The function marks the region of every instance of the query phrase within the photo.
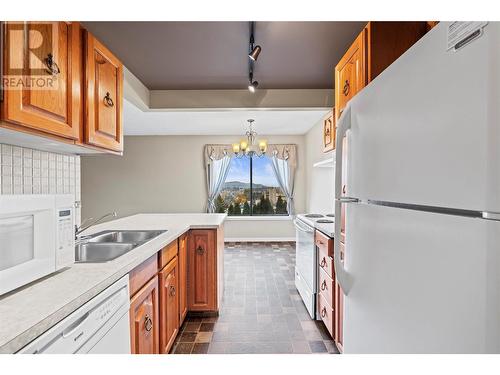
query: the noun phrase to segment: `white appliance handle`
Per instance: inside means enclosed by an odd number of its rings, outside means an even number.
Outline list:
[[[351,128],[351,108],[348,102],[338,121],[336,137],[335,162],[335,219],[334,252],[334,267],[336,276],[344,294],[348,295],[353,282],[352,277],[345,269],[340,258],[341,219],[341,206],[343,202],[342,193],[342,173],[343,139],[345,137],[347,130]]]

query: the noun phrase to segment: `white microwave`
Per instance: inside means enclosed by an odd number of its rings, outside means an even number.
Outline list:
[[[74,263],[75,254],[74,227],[74,195],[0,195],[0,295],[22,286]]]

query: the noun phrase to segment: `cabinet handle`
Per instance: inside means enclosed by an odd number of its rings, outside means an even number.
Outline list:
[[[326,317],[327,314],[326,309],[324,306],[323,309],[321,311],[321,315],[322,317]]]
[[[203,255],[205,251],[203,247],[199,246],[198,246],[196,250],[199,255]]]
[[[323,290],[323,291],[327,289],[326,279],[325,281],[324,279],[321,285],[321,290]]]
[[[350,85],[348,80],[346,80],[343,88],[343,93],[346,97],[349,93],[350,89]]]
[[[114,103],[111,97],[109,92],[106,92],[106,94],[104,98],[104,104],[109,107],[113,107],[114,105]]]
[[[57,63],[53,60],[53,56],[50,52],[44,60],[45,64],[47,68],[46,71],[50,74],[55,76],[56,75],[60,73],[60,70]]]
[[[150,332],[152,330],[153,326],[153,322],[149,315],[146,315],[145,318],[144,322],[144,326],[147,332]]]
[[[320,264],[320,265],[323,269],[326,265],[327,264],[326,259],[324,256]]]
[[[176,295],[176,290],[175,286],[171,285],[169,288],[169,293],[171,297],[172,295],[172,297]]]

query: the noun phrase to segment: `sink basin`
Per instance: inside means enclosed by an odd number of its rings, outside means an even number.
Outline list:
[[[137,247],[167,231],[164,230],[120,230],[118,231],[104,231],[88,236],[82,237],[82,241],[75,246],[75,261],[78,263],[94,263],[110,261],[118,257],[123,255]]]
[[[82,263],[93,263],[110,261],[120,256],[125,254],[138,246],[133,243],[88,243],[82,243],[75,246],[75,261]]]
[[[88,242],[95,243],[130,243],[141,244],[146,242],[152,239],[165,232],[160,230],[156,231],[152,231],[140,230],[142,231],[132,230],[123,231],[106,231],[97,233],[91,236],[88,240]]]

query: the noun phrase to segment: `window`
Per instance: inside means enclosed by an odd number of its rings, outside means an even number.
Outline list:
[[[282,190],[279,186],[272,168],[271,160],[268,156],[258,157],[257,156],[251,157],[245,156],[241,158],[232,158],[228,175],[225,183],[215,203],[217,213],[226,213],[231,216],[242,215],[248,216],[267,215],[288,215],[286,197]]]

